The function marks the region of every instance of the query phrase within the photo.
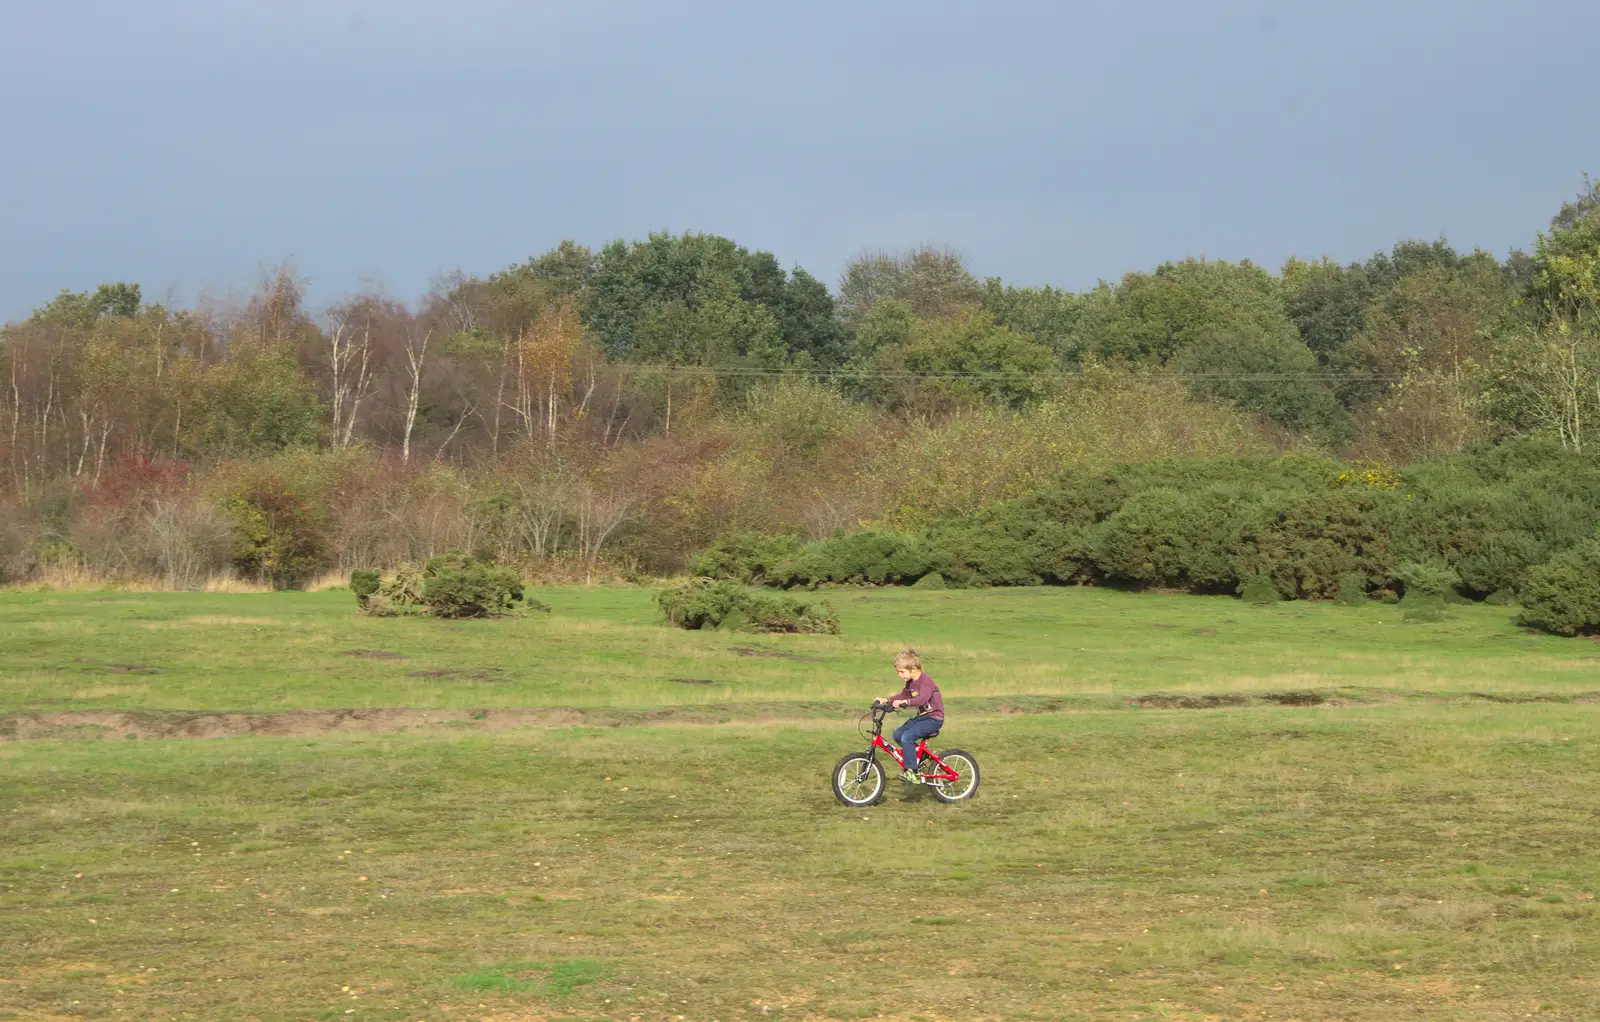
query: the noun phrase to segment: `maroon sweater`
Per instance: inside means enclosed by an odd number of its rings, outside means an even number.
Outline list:
[[[907,706],[918,709],[920,715],[925,715],[942,722],[945,718],[942,696],[938,687],[930,675],[924,673],[912,680],[898,693],[891,697],[891,702],[903,699],[907,701]]]

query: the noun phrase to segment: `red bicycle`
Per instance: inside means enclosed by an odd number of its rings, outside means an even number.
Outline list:
[[[903,770],[905,765],[899,750],[883,739],[881,732],[885,716],[895,711],[889,706],[879,704],[861,717],[861,734],[869,742],[867,750],[846,755],[833,769],[832,786],[837,801],[853,807],[873,805],[883,798],[886,786],[885,771],[875,758],[878,749],[888,753]],[[939,801],[950,803],[962,801],[973,796],[979,785],[979,769],[976,760],[967,752],[951,748],[940,754],[928,748],[926,739],[918,742],[918,776]],[[870,729],[865,725],[870,716]]]

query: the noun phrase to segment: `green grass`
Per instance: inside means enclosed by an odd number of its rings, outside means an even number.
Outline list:
[[[686,632],[661,626],[648,589],[539,590],[556,612],[506,620],[457,622],[359,617],[349,593],[235,595],[0,592],[0,709],[81,708],[227,710],[356,707],[529,707],[640,708],[787,701],[860,702],[894,680],[884,666],[895,650],[911,644],[928,655],[930,672],[961,697],[1062,696],[1102,702],[1145,693],[1263,692],[1322,688],[1374,693],[1580,694],[1600,688],[1600,646],[1519,630],[1507,608],[1459,607],[1441,624],[1407,623],[1399,607],[1292,603],[1260,608],[1237,600],[1068,588],[933,592],[893,590],[833,592],[845,626],[843,636],[763,636]]]
[[[577,987],[590,985],[611,974],[613,970],[610,963],[589,959],[579,959],[552,964],[524,963],[503,963],[452,978],[449,984],[456,989],[503,994],[542,993],[549,997],[566,997]]]
[[[1600,1018],[1595,805],[1600,803],[1600,704],[1573,697],[1600,687],[1594,644],[1523,635],[1502,611],[1464,607],[1442,625],[1403,625],[1396,607],[1243,606],[1236,601],[1069,591],[841,594],[842,638],[684,635],[653,626],[642,591],[548,592],[555,616],[466,625],[360,620],[334,597],[0,594],[0,689],[10,710],[137,707],[177,714],[208,707],[573,705],[634,712],[628,725],[156,741],[33,740],[0,745],[0,1019],[791,1019],[1442,1020]],[[977,799],[951,807],[898,785],[880,806],[847,811],[827,792],[827,768],[860,744],[850,716],[828,708],[887,690],[887,654],[908,642],[926,650],[948,696],[952,723],[933,745],[971,750],[985,771]],[[1153,692],[1226,695],[1313,688],[1429,694],[1342,705],[1128,710],[1121,697]],[[511,681],[407,678],[434,666],[499,667]],[[159,674],[75,675],[72,657],[157,667]],[[345,648],[402,651],[407,661],[342,657]],[[655,712],[698,703],[721,707],[703,719]],[[799,653],[815,661],[741,655],[737,648]],[[782,701],[822,705],[814,714],[772,712]],[[720,676],[719,690],[664,680]]]

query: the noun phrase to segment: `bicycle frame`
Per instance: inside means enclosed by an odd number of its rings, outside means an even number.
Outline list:
[[[927,745],[926,739],[921,739],[916,746],[920,764],[931,761],[937,765],[938,773],[923,771],[922,776],[926,779],[942,780],[954,782],[960,780],[960,775],[946,765]],[[904,760],[899,749],[883,739],[881,734],[882,718],[875,720],[875,728],[871,735],[871,741],[868,751],[869,757],[874,755],[874,750],[880,749],[889,754],[902,769],[906,769]]]

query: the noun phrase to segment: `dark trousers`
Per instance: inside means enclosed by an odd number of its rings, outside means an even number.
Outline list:
[[[943,721],[923,715],[914,717],[901,725],[893,732],[894,741],[900,746],[906,770],[915,772],[917,765],[917,756],[916,747],[918,742],[933,737],[940,731]]]

